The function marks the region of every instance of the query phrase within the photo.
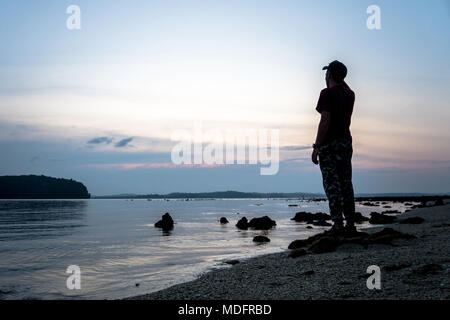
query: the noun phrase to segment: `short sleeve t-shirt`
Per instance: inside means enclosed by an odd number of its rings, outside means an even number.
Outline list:
[[[354,92],[350,89],[346,83],[341,83],[330,88],[326,88],[321,91],[318,103],[316,109],[319,113],[326,111],[331,113],[331,122],[325,138],[324,144],[331,142],[337,139],[344,138],[352,139],[350,130],[351,118],[353,110],[355,98]]]

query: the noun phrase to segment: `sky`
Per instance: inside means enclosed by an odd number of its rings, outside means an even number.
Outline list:
[[[450,0],[416,1],[356,1],[352,0],[332,1],[233,1],[155,1],[122,0],[22,1],[5,0],[0,2],[0,175],[39,174],[73,179],[83,182],[92,194],[199,192],[226,190],[269,192],[323,192],[320,170],[309,161],[320,115],[315,110],[319,93],[325,86],[323,66],[336,59],[345,63],[349,71],[346,81],[357,94],[351,128],[354,141],[353,178],[356,193],[414,192],[439,193],[450,192],[450,110],[449,102],[450,74]],[[200,124],[205,133],[232,130],[279,130],[279,169],[276,175],[260,175],[260,164],[198,165],[174,165],[170,153],[178,142],[172,138],[181,131],[180,141],[193,137],[195,126]],[[81,29],[67,29],[67,9],[71,4],[80,7]],[[370,4],[380,7],[381,29],[370,30],[366,24]],[[204,145],[218,140],[207,134],[201,138]]]

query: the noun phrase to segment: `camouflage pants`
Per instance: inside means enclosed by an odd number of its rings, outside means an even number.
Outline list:
[[[348,222],[353,221],[355,212],[354,194],[352,182],[352,169],[351,160],[353,152],[352,143],[351,139],[339,139],[322,146],[318,150],[320,168],[322,173],[324,190],[328,198],[331,218],[335,222],[342,223],[343,219],[343,214]]]

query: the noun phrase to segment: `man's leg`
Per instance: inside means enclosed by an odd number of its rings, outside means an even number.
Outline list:
[[[352,181],[352,166],[351,162],[353,150],[351,140],[340,142],[338,154],[339,158],[338,172],[341,188],[343,203],[343,213],[347,222],[347,225],[351,226],[354,225],[355,210],[354,191]]]
[[[342,206],[343,202],[340,181],[337,168],[337,161],[334,149],[332,145],[327,145],[320,148],[319,153],[319,160],[320,168],[322,173],[323,183],[324,189],[329,202],[329,205],[331,218],[336,225],[343,225]]]

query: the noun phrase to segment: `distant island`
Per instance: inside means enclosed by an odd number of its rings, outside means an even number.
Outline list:
[[[21,176],[0,176],[0,199],[89,199],[90,195],[86,187],[80,182],[70,179],[56,178],[44,176],[30,175],[23,175]]]
[[[218,191],[214,192],[184,193],[178,192],[166,194],[122,194],[116,195],[94,196],[91,198],[98,199],[182,199],[191,200],[200,199],[306,199],[325,200],[326,198],[324,194],[318,193],[307,193],[303,192],[289,193],[266,193],[250,192],[228,191]],[[361,193],[356,195],[355,198],[358,201],[416,201],[429,201],[439,199],[446,199],[450,198],[449,194],[402,193],[393,193],[365,194]]]
[[[103,196],[95,196],[92,198],[103,199],[249,199],[253,198],[255,199],[264,198],[303,198],[307,199],[311,198],[324,197],[324,194],[314,193],[304,193],[300,192],[294,193],[266,193],[250,192],[228,191],[217,191],[213,192],[186,193],[177,192],[166,194],[144,194],[146,195],[132,194],[109,195]]]

